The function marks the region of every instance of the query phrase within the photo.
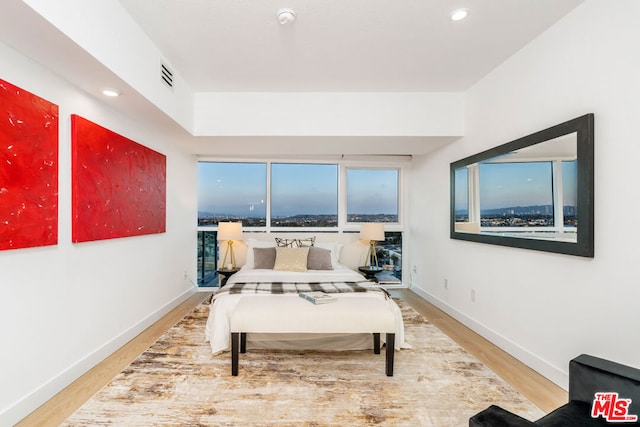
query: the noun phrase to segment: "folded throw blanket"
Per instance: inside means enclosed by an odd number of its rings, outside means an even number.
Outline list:
[[[213,298],[223,294],[234,294],[249,293],[254,294],[258,293],[271,294],[299,293],[304,292],[343,293],[370,292],[379,292],[384,294],[387,299],[390,295],[385,290],[375,283],[368,281],[353,282],[349,281],[344,282],[313,282],[309,283],[299,282],[274,282],[270,283],[256,282],[235,283],[225,286],[214,292]]]

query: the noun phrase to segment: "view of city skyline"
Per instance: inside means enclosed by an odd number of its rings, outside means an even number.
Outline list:
[[[338,219],[337,215],[294,215],[283,217],[271,217],[271,225],[277,227],[337,227],[338,223]],[[266,218],[237,216],[231,215],[220,215],[204,212],[199,212],[198,217],[198,225],[203,226],[212,225],[216,225],[220,222],[242,222],[244,227],[264,227],[266,224]],[[347,222],[358,223],[368,222],[397,223],[398,219],[397,215],[391,214],[356,214],[347,216]]]
[[[201,162],[199,166],[198,207],[199,224],[211,223],[213,218],[235,218],[258,225],[265,225],[268,204],[272,221],[276,220],[281,223],[294,216],[326,216],[323,220],[316,218],[315,223],[328,222],[337,224],[338,204],[339,200],[338,191],[339,167],[335,164],[298,164],[274,163],[270,165],[270,203],[267,203],[267,163],[245,163]],[[348,168],[346,172],[347,190],[347,215],[351,222],[365,222],[360,219],[374,214],[385,218],[379,222],[397,222],[398,214],[398,169],[368,169]],[[335,217],[333,221],[327,217]]]
[[[533,206],[517,206],[482,210],[480,214],[480,224],[484,227],[550,227],[555,225],[555,221],[553,205],[537,205]],[[566,227],[576,227],[578,222],[577,210],[576,206],[563,206],[563,225]],[[455,211],[455,222],[469,222],[468,211],[464,209]]]

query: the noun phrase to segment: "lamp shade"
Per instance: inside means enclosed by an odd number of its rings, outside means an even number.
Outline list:
[[[384,229],[384,225],[381,223],[364,223],[361,225],[360,236],[360,240],[375,241],[385,241]]]
[[[242,222],[218,222],[217,240],[221,241],[234,240],[242,240]]]

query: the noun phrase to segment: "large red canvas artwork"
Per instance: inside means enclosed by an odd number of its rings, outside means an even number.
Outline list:
[[[166,156],[76,115],[71,115],[72,133],[72,216],[72,242],[83,242],[165,232],[166,222]]]
[[[57,244],[58,234],[58,106],[31,93],[0,79],[0,250],[53,245]]]

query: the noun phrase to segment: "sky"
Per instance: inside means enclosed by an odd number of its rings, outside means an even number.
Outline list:
[[[266,201],[267,165],[263,163],[212,163],[199,163],[198,199],[200,212],[209,212],[220,215],[228,215],[266,217]],[[300,214],[324,214],[337,215],[338,207],[338,166],[334,164],[294,164],[272,163],[271,192],[272,216],[276,217]],[[398,198],[398,171],[394,169],[349,169],[347,179],[348,213],[369,214],[397,214]]]
[[[349,169],[347,177],[347,193],[349,196],[347,202],[347,214],[358,214],[362,213],[371,214],[398,214],[397,202],[398,196],[398,171],[394,169],[380,169],[373,171],[366,169]]]
[[[300,214],[330,214],[337,215],[338,175],[337,165],[284,164],[272,164],[271,189],[272,216],[278,217]]]
[[[480,163],[480,196],[481,210],[509,207],[541,205],[552,205],[552,171],[550,162],[529,162],[525,163]],[[563,205],[575,206],[577,189],[577,162],[562,162],[563,198]],[[458,169],[456,173],[456,210],[467,209],[467,175],[466,170]]]
[[[522,206],[545,205],[553,204],[552,177],[551,162],[537,162],[533,163],[510,163],[480,164],[480,210],[507,207]]]
[[[264,217],[266,210],[266,165],[258,163],[199,163],[198,192],[198,210],[202,212],[209,212],[220,215],[226,214]]]

